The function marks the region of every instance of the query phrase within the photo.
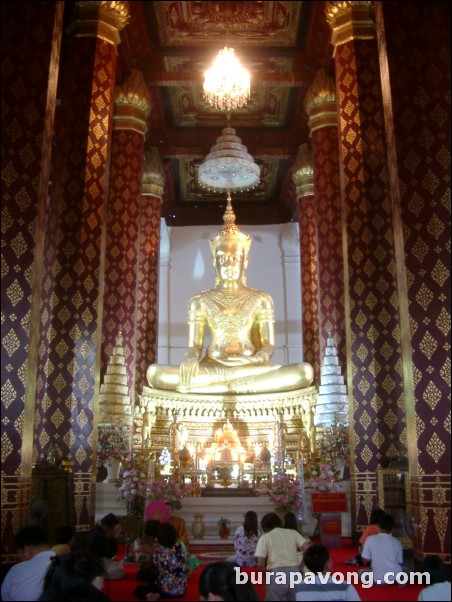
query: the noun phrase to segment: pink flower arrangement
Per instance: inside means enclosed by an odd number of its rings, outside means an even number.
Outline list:
[[[121,477],[121,483],[119,487],[120,499],[124,499],[128,502],[132,502],[139,498],[145,499],[147,494],[147,482],[145,473],[141,471],[137,468],[133,467],[124,471]]]
[[[307,487],[312,487],[314,491],[321,492],[342,492],[342,488],[339,484],[335,482],[335,473],[328,464],[323,464],[318,467],[318,470],[316,466],[311,472],[311,480],[307,482]]]
[[[181,504],[180,500],[182,497],[182,493],[178,484],[177,483],[162,481],[153,482],[149,490],[148,499],[156,501],[161,501],[170,505],[174,509],[181,509]]]
[[[269,489],[269,496],[275,503],[276,510],[283,512],[298,510],[302,507],[301,490],[301,486],[300,481],[293,479],[290,475],[285,475],[276,479],[275,480]]]

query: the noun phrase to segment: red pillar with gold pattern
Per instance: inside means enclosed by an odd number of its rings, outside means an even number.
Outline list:
[[[339,176],[339,156],[336,97],[334,80],[323,70],[319,70],[305,97],[305,105],[311,135],[315,198],[317,243],[318,249],[317,262],[318,266],[319,310],[319,336],[320,354],[322,358],[325,350],[328,333],[332,334],[337,347],[340,367],[345,371],[346,364],[345,347],[344,298],[344,276],[342,246],[340,179]]]
[[[40,293],[42,285],[43,247],[51,154],[63,19],[64,2],[2,2],[2,67],[1,72],[2,120],[2,351],[1,439],[2,443],[2,465],[1,486],[2,496],[1,555],[2,565],[18,561],[12,542],[17,531],[27,523],[30,502],[33,441],[33,429],[37,383],[37,363],[39,332]]]
[[[292,178],[295,185],[299,206],[300,247],[301,265],[302,324],[303,342],[303,359],[312,365],[314,370],[314,384],[319,385],[320,381],[321,351],[319,333],[319,301],[318,278],[318,255],[316,217],[316,211],[314,195],[314,180],[311,153],[307,144],[303,144],[299,147],[297,156],[292,169]]]
[[[450,483],[451,429],[450,310],[451,306],[450,223],[450,137],[451,125],[450,96],[451,75],[450,34],[450,4],[444,3],[377,2],[376,19],[388,146],[390,186],[395,212],[396,252],[400,259],[397,271],[401,289],[401,340],[406,349],[404,360],[407,406],[407,426],[410,466],[413,551],[416,561],[428,554],[437,554],[447,563],[451,563],[451,492]]]
[[[80,529],[89,529],[94,517],[95,445],[97,436],[96,413],[100,384],[100,359],[102,327],[106,219],[117,55],[116,45],[120,42],[119,32],[128,22],[128,5],[124,2],[81,2],[75,3],[64,60],[54,155],[51,191],[48,210],[45,265],[42,300],[42,318],[38,365],[39,388],[34,443],[38,458],[47,444],[53,445],[55,455],[74,460],[75,520]]]
[[[136,347],[137,351],[136,374],[136,390],[139,395],[146,383],[146,371],[148,366],[157,361],[158,314],[159,286],[160,224],[162,199],[164,191],[165,179],[165,174],[162,162],[157,148],[153,147],[146,151],[143,175],[140,214],[141,242],[140,246],[137,309]]]
[[[376,469],[394,460],[407,459],[407,442],[405,396],[399,314],[399,293],[397,281],[392,209],[389,182],[379,60],[373,2],[327,2],[326,16],[331,27],[335,67],[339,133],[344,269],[344,285],[348,395],[352,409],[351,424],[353,459],[352,470],[352,519],[356,525],[368,524],[371,511],[376,502]]]
[[[135,367],[138,360],[136,346],[138,322],[137,315],[140,247],[143,242],[141,228],[141,190],[144,155],[144,140],[146,129],[146,119],[151,107],[151,99],[141,71],[134,69],[124,83],[115,89],[115,113],[113,119],[113,134],[109,201],[107,222],[103,327],[102,374],[104,374],[118,331],[122,331],[129,394],[134,406],[135,400]]]

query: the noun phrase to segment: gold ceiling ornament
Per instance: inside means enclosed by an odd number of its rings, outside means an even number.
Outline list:
[[[374,3],[370,1],[328,1],[325,10],[326,19],[332,30],[331,44],[335,47],[353,40],[360,39],[376,39],[376,30],[374,18]]]
[[[152,103],[150,94],[141,71],[135,68],[133,68],[128,78],[120,85],[115,88],[115,114],[113,119],[114,125],[114,129],[123,129],[134,130],[144,134],[147,129],[146,119],[151,111]]]
[[[71,24],[68,28],[68,34],[74,37],[96,37],[116,46],[121,42],[119,32],[130,22],[129,2],[99,1],[79,1],[75,3],[75,10],[73,20]]]
[[[327,74],[324,68],[318,70],[314,79],[305,96],[304,104],[306,112],[309,114],[314,105],[331,102],[336,104],[336,94],[335,83],[333,77],[327,75]]]
[[[201,187],[213,192],[246,191],[254,188],[260,183],[260,168],[254,161],[253,157],[247,152],[247,148],[243,145],[234,128],[227,127],[222,130],[221,136],[217,138],[216,143],[210,150],[203,163],[198,168],[198,182]]]
[[[142,180],[142,195],[151,195],[159,197],[163,197],[165,178],[163,163],[159,151],[155,146],[145,152],[144,159],[144,166]]]
[[[307,143],[299,144],[297,155],[292,170],[292,179],[296,188],[296,193],[298,198],[308,196],[312,196],[314,193],[314,174],[312,162],[312,153]]]
[[[324,69],[318,70],[314,79],[306,94],[304,103],[305,109],[308,116],[308,123],[311,133],[317,129],[330,126],[337,126],[337,112],[335,82],[333,78],[327,75]]]
[[[94,10],[103,9],[104,11],[108,11],[117,23],[120,29],[122,29],[130,22],[129,2],[125,1],[108,1],[104,0],[98,1],[79,0],[75,4],[81,8],[86,8]]]
[[[222,111],[230,111],[244,106],[248,101],[250,97],[250,74],[240,63],[236,56],[233,48],[225,46],[218,54],[211,67],[205,72],[203,86],[204,98],[209,104]]]

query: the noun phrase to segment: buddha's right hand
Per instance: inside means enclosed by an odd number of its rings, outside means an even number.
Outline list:
[[[179,387],[189,387],[193,379],[197,377],[199,369],[198,355],[194,352],[190,350],[187,351],[183,360],[180,365],[179,372]]]

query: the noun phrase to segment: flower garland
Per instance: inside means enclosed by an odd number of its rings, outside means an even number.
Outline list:
[[[312,487],[315,492],[329,492],[335,493],[344,491],[338,483],[335,482],[335,473],[328,464],[321,464],[320,466],[316,466],[310,471],[311,479],[305,484],[309,487]]]
[[[99,428],[97,450],[97,463],[99,467],[109,459],[124,460],[130,450],[128,433],[124,426],[116,425],[118,426],[111,425],[104,427],[100,426]]]
[[[287,512],[300,510],[302,506],[301,494],[302,490],[300,481],[293,479],[293,477],[289,475],[284,475],[284,476],[277,478],[269,488],[269,496],[275,503],[276,510],[282,512]]]
[[[151,485],[148,495],[148,499],[156,501],[161,501],[170,505],[172,509],[180,509],[182,505],[180,501],[182,497],[182,493],[178,484],[173,482],[157,481]]]
[[[337,424],[324,428],[321,436],[317,442],[317,451],[323,461],[334,465],[335,460],[339,458],[347,460],[349,456],[349,428],[343,424]]]

